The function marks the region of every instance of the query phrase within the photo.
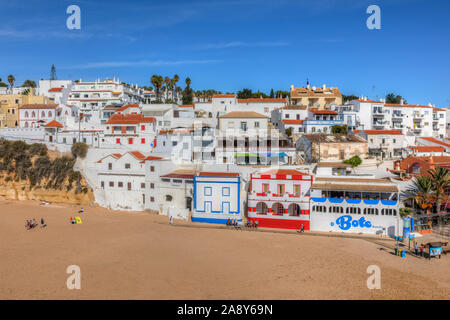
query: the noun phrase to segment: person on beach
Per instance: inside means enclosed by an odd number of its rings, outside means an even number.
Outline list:
[[[255,223],[255,228],[259,227],[258,226],[258,220],[256,220]]]
[[[173,225],[173,216],[170,216],[170,224]]]
[[[43,218],[41,218],[41,227],[46,227],[46,225]]]
[[[415,255],[418,256],[418,252],[419,248],[417,242],[414,243]]]
[[[420,250],[420,256],[422,256],[423,258],[424,247],[423,243],[422,245],[421,243]]]
[[[304,232],[304,226],[302,223],[301,226],[300,232]]]
[[[226,226],[230,226],[230,218],[228,218],[226,224]]]
[[[83,213],[84,211],[84,209],[82,207],[79,211],[79,213]]]

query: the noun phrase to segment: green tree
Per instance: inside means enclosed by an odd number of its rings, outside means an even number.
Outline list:
[[[360,98],[357,96],[352,94],[350,95],[342,95],[343,103],[345,103],[349,101],[357,100]]]
[[[13,75],[9,75],[8,77],[8,81],[10,85],[11,89],[13,87],[16,79],[15,78]]]
[[[270,98],[274,98],[275,96],[275,94],[273,88],[272,88],[270,92]]]
[[[247,99],[252,98],[252,90],[247,88],[245,88],[240,91],[238,91],[237,95],[237,99]]]
[[[292,136],[293,128],[291,127],[287,128],[285,131],[287,136],[290,137]]]
[[[343,161],[343,163],[348,164],[349,164],[353,167],[351,168],[356,168],[358,166],[362,164],[362,160],[357,154],[349,159]]]
[[[71,150],[72,156],[75,158],[79,157],[83,159],[87,154],[88,150],[88,146],[87,144],[82,142],[78,142],[78,143],[73,144]]]
[[[157,102],[159,102],[161,101],[160,92],[161,87],[163,84],[164,80],[162,76],[158,75],[153,75],[150,80],[154,87],[155,87],[156,91],[156,98]]]
[[[177,90],[177,84],[179,80],[179,77],[176,73],[172,79],[173,89],[172,95],[174,100],[177,101],[178,101]]]
[[[437,166],[437,167],[433,169],[429,169],[427,172],[431,178],[432,184],[432,188],[436,202],[436,213],[440,212],[443,200],[447,200],[447,202],[449,198],[450,186],[450,171],[446,168],[441,167]]]
[[[190,87],[191,83],[191,80],[188,76],[185,80],[186,86],[183,92],[182,101],[183,105],[189,105],[193,104],[193,91]]]
[[[386,95],[385,99],[386,103],[393,104],[400,104],[403,98],[403,103],[405,104],[407,103],[406,99],[405,99],[400,95],[395,95],[394,93],[390,93]]]
[[[348,126],[346,125],[333,125],[331,128],[331,133],[334,134],[348,134]]]
[[[27,87],[36,88],[37,86],[36,87],[36,82],[32,80],[25,80],[22,86],[23,87]]]
[[[419,175],[419,176],[414,177],[412,185],[406,189],[406,194],[409,199],[413,199],[415,203],[419,206],[419,208],[429,214],[434,202],[433,188],[433,184],[432,180],[430,176]]]

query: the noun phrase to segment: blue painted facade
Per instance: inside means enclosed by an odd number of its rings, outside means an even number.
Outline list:
[[[240,176],[200,176],[194,176],[194,206],[192,216],[192,222],[202,222],[220,224],[225,224],[228,219],[235,219],[240,222],[242,218],[240,193],[241,185]]]

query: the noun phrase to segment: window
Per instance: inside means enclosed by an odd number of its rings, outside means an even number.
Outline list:
[[[133,138],[129,138],[128,141],[129,144],[133,144]]]
[[[222,190],[222,196],[230,196],[230,188],[228,187],[223,187]]]
[[[141,183],[141,188],[144,189],[145,189],[145,183]]]
[[[260,127],[259,122],[260,121],[255,121],[255,128],[259,128]]]
[[[112,163],[108,163],[108,170],[112,170]]]
[[[247,131],[247,122],[241,122],[240,125],[241,130],[243,131]]]
[[[269,191],[269,184],[264,184],[262,185],[263,191],[263,193],[267,194]]]
[[[141,131],[145,131],[145,125],[141,125]]]
[[[171,202],[172,200],[172,196],[171,195],[167,195],[165,196],[166,202]]]
[[[396,139],[393,139],[393,143],[395,144],[396,143]]]
[[[284,184],[279,184],[277,188],[277,191],[278,195],[283,196],[285,191],[285,188]]]
[[[116,144],[120,144],[121,143],[120,138],[116,138]]]
[[[174,179],[173,182],[175,184],[181,184],[182,182],[182,180],[178,179]]]
[[[330,206],[329,208],[329,212],[332,213],[343,213],[343,208],[339,206]]]
[[[29,114],[27,110],[25,113],[25,117],[28,118],[29,116]]]
[[[114,182],[112,181],[110,181],[109,184],[110,187],[114,187]]]
[[[132,186],[131,188],[131,182],[128,182],[127,185],[128,190],[131,190]]]
[[[364,208],[364,209],[363,213],[369,215],[378,215],[378,209],[376,208]]]
[[[294,194],[296,197],[300,197],[300,185],[294,185]]]
[[[48,117],[51,118],[52,117],[52,113],[50,110],[48,113]]]
[[[45,113],[46,112],[42,111],[41,116],[43,118],[45,118]]]
[[[125,169],[130,169],[131,167],[130,163],[126,163],[125,165]]]
[[[207,196],[211,196],[212,194],[212,188],[210,187],[205,187],[204,190],[204,195]]]
[[[145,142],[145,138],[141,138],[141,144],[145,144],[146,140]]]
[[[156,171],[155,170],[154,166],[150,166],[150,171],[152,172]]]
[[[123,186],[123,182],[118,182],[118,187],[122,188]]]
[[[349,213],[352,214],[361,214],[361,211],[359,207],[347,207],[346,209],[346,213],[349,214]]]
[[[154,202],[155,201],[154,197],[150,197],[150,202]]]
[[[150,183],[150,189],[154,189],[154,183]]]
[[[392,215],[396,216],[397,214],[397,213],[396,209],[382,209],[381,211],[381,215]]]
[[[104,181],[101,181],[101,188],[104,189]]]

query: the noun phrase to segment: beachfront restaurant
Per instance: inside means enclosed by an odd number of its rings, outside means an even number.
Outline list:
[[[333,178],[316,178],[311,187],[310,216],[310,230],[315,231],[338,232],[373,234],[382,235],[393,237],[402,234],[402,221],[399,212],[399,191],[397,185],[386,179]]]

